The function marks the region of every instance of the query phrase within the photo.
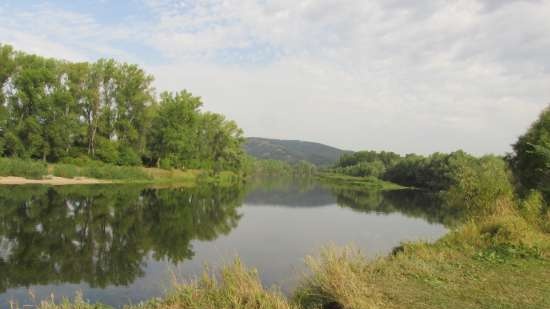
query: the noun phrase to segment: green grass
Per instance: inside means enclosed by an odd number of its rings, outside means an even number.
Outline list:
[[[227,186],[239,183],[242,179],[240,175],[236,173],[228,171],[223,171],[217,174],[214,174],[208,171],[196,170],[170,170],[132,166],[118,166],[90,160],[72,160],[64,163],[46,164],[40,161],[19,159],[17,158],[0,158],[0,176],[13,176],[22,177],[30,179],[42,179],[50,175],[66,178],[76,178],[81,177],[108,180],[118,183],[163,184],[169,185],[174,184],[191,186],[200,183],[211,183],[223,186]]]
[[[12,176],[25,177],[31,179],[40,179],[47,174],[47,165],[41,161],[37,161],[15,158],[10,158],[2,157],[0,160],[0,176]]]
[[[360,177],[350,176],[342,174],[322,172],[316,175],[320,182],[330,183],[332,186],[336,185],[348,187],[359,187],[367,189],[388,190],[405,189],[406,187],[393,183],[381,180],[375,177]]]
[[[471,219],[433,244],[418,242],[407,243],[395,249],[392,255],[369,261],[358,250],[347,248],[341,249],[327,248],[318,257],[308,257],[307,262],[311,271],[294,293],[294,301],[304,309],[333,307],[350,309],[379,308],[550,308],[550,234],[539,224],[517,210],[516,205],[509,201],[500,203],[493,213]]]
[[[186,284],[177,284],[173,292],[167,296],[161,299],[156,299],[140,305],[130,307],[128,308],[153,309],[177,308],[196,309],[234,308],[251,309],[257,308],[270,309],[291,309],[297,307],[289,303],[285,297],[277,290],[263,287],[256,270],[244,267],[240,260],[236,259],[233,263],[222,268],[217,276],[206,271],[201,278]]]
[[[68,178],[83,177],[99,179],[118,180],[149,180],[153,178],[140,167],[126,166],[119,166],[101,163],[99,162],[89,162],[81,166],[70,164],[54,164],[51,169],[54,176]]]

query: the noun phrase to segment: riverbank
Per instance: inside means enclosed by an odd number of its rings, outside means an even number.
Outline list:
[[[535,192],[525,197],[519,198],[501,190],[491,190],[483,186],[474,188],[485,194],[471,195],[466,188],[447,196],[449,205],[444,207],[463,207],[469,214],[446,235],[434,243],[420,242],[409,242],[397,247],[388,256],[370,259],[354,248],[328,248],[313,256],[304,258],[310,270],[303,275],[298,286],[289,297],[281,294],[277,288],[266,288],[261,283],[261,271],[246,268],[238,259],[215,274],[207,272],[198,280],[175,285],[168,295],[125,308],[138,309],[189,308],[193,309],[212,308],[241,308],[314,309],[335,308],[339,309],[448,308],[520,308],[544,309],[550,307],[550,211],[541,196]],[[37,308],[43,309],[74,308],[98,308],[78,298],[57,305],[52,302],[45,302]]]
[[[113,181],[88,178],[85,177],[69,178],[58,177],[52,176],[41,179],[30,179],[22,177],[8,176],[0,177],[0,185],[26,185],[31,184],[54,185],[79,185],[98,184],[102,184],[111,183]]]
[[[204,183],[214,183],[222,185],[228,185],[238,182],[240,177],[237,173],[226,171],[215,173],[206,170],[190,169],[183,170],[177,169],[165,169],[137,166],[117,166],[94,161],[84,162],[77,164],[60,163],[56,164],[48,164],[38,161],[13,158],[0,158],[0,185],[20,185],[33,184],[56,185],[76,185],[118,183],[147,184],[156,184],[167,185],[171,184],[184,185],[194,185],[199,182]]]
[[[520,308],[545,309],[550,307],[550,259],[539,257],[532,257],[488,255],[471,255],[455,249],[443,249],[440,244],[432,246],[416,243],[416,248],[408,247],[406,253],[370,261],[353,249],[328,249],[322,253],[320,258],[307,258],[314,275],[305,279],[302,286],[289,299],[280,293],[277,288],[267,288],[261,285],[260,275],[257,270],[246,268],[238,259],[215,274],[206,272],[199,280],[183,284],[176,284],[168,295],[140,304],[124,307],[128,309],[156,309],[179,308],[199,309],[210,308],[320,309],[325,308],[370,309],[410,308],[414,309],[435,308]],[[104,306],[89,304],[79,296],[72,300],[63,300],[58,303],[47,301],[36,307],[41,309],[96,308],[111,308]]]
[[[320,172],[315,175],[318,180],[322,183],[327,183],[333,186],[339,186],[352,187],[375,190],[391,190],[406,189],[410,189],[410,188],[394,183],[382,180],[375,177],[359,177],[351,176],[339,173],[324,172]]]

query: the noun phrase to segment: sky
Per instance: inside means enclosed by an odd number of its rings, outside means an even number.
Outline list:
[[[403,153],[447,152],[462,149],[478,155],[489,153],[504,154],[550,102],[550,0],[429,0],[279,0],[198,0],[194,1],[162,0],[43,1],[3,0],[0,4],[0,43],[9,44],[22,51],[76,61],[93,61],[100,58],[110,58],[138,64],[155,76],[156,92],[188,90],[203,99],[204,109],[224,114],[237,122],[248,136],[315,141],[350,150],[387,150]]]

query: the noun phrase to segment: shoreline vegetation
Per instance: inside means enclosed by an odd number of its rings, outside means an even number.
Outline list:
[[[194,169],[195,170],[164,169],[151,167],[131,166],[120,166],[96,162],[87,161],[78,165],[65,163],[47,164],[40,161],[11,158],[0,158],[0,185],[24,185],[29,184],[62,185],[113,184],[176,184],[180,186],[188,186],[203,183],[213,183],[223,185],[229,185],[238,183],[242,181],[242,174],[230,171],[222,171],[214,174],[210,171]]]
[[[433,243],[418,241],[402,243],[387,256],[369,259],[353,247],[327,247],[317,255],[305,257],[305,262],[309,269],[302,277],[296,289],[288,296],[283,295],[277,287],[264,287],[261,282],[261,272],[247,267],[238,259],[213,273],[207,270],[201,277],[189,282],[177,283],[167,295],[124,308],[141,309],[187,308],[222,308],[333,309],[444,308],[550,308],[550,208],[548,204],[548,178],[540,178],[548,173],[546,152],[542,152],[535,163],[525,168],[525,156],[532,156],[541,142],[538,137],[547,138],[550,134],[537,134],[541,123],[550,118],[550,110],[545,110],[539,119],[520,141],[523,147],[514,147],[514,153],[504,157],[491,156],[475,157],[459,151],[449,154],[437,154],[427,157],[416,156],[396,157],[394,163],[382,163],[389,153],[361,152],[343,159],[359,160],[335,174],[332,169],[318,177],[343,186],[348,182],[379,188],[386,175],[393,175],[400,185],[409,185],[432,191],[440,197],[440,208],[460,210],[459,222],[451,226],[449,233]],[[293,172],[284,163],[256,161],[252,164],[261,171],[259,175],[281,176],[286,174],[294,177],[315,171],[303,168]],[[44,301],[36,306],[41,309],[90,308],[105,308],[101,305],[87,303],[81,295],[72,300]],[[379,175],[349,176],[357,170],[371,171],[374,165]],[[520,178],[515,170],[514,162],[523,163]],[[544,129],[550,131],[550,121]]]
[[[245,267],[238,259],[215,274],[208,272],[195,281],[175,285],[168,295],[126,308],[159,309],[183,308],[306,309],[478,308],[550,308],[550,110],[546,109],[528,131],[513,146],[514,152],[504,157],[492,155],[476,157],[460,151],[447,154],[437,153],[427,156],[412,154],[403,156],[389,152],[362,151],[344,155],[332,169],[320,170],[305,161],[292,166],[280,161],[247,159],[242,149],[242,132],[235,123],[220,115],[199,111],[203,101],[187,92],[163,93],[157,98],[151,86],[153,79],[137,66],[102,59],[94,63],[71,63],[13,51],[10,46],[0,45],[0,177],[18,176],[39,181],[46,175],[71,179],[104,179],[114,182],[132,183],[213,182],[220,184],[242,181],[242,177],[308,177],[318,175],[319,180],[342,186],[358,186],[365,189],[418,188],[433,192],[441,199],[440,208],[459,210],[460,217],[449,233],[434,243],[420,241],[403,243],[388,256],[370,260],[353,248],[326,248],[319,255],[305,258],[309,270],[290,297],[283,296],[276,288],[263,288],[258,271]],[[98,304],[90,304],[80,296],[73,300],[46,300],[34,306],[41,309],[68,309],[109,308]]]
[[[237,173],[242,170],[246,157],[242,148],[244,140],[242,131],[234,121],[228,120],[222,115],[201,110],[203,104],[202,99],[186,91],[156,93],[152,85],[154,78],[137,65],[118,62],[111,59],[101,59],[95,62],[73,62],[43,57],[13,50],[12,46],[0,44],[0,156],[4,162],[0,162],[2,175],[19,176],[35,179],[48,174],[44,172],[45,164],[55,164],[54,176],[67,177],[79,176],[102,179],[144,179],[151,178],[139,168],[161,168],[167,170],[202,170],[214,175],[226,171]]]

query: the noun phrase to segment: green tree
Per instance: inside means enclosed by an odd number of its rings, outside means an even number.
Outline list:
[[[192,167],[218,170],[227,169],[241,169],[244,155],[242,149],[242,131],[234,122],[226,120],[222,115],[200,112],[201,100],[185,91],[174,93],[162,93],[158,102],[152,86],[153,78],[138,66],[106,59],[91,63],[86,62],[74,63],[16,52],[8,45],[0,45],[0,155],[36,159],[51,162],[57,162],[66,158],[91,159],[121,165],[157,164],[172,168]]]
[[[176,93],[163,92],[160,97],[161,98],[158,112],[152,122],[149,140],[149,145],[152,156],[158,166],[160,166],[160,161],[165,160],[169,162],[171,166],[178,168],[183,168],[192,158],[197,148],[197,130],[199,118],[199,108],[202,104],[200,97],[195,97],[190,93],[184,90]]]
[[[525,134],[519,137],[518,141],[513,146],[513,153],[507,156],[513,171],[522,188],[526,190],[533,189],[540,190],[548,194],[550,191],[550,107],[547,107],[540,115],[538,119],[534,122]]]

